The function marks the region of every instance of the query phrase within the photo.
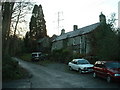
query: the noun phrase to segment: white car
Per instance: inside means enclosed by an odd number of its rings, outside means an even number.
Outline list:
[[[33,52],[32,55],[32,59],[31,57],[32,61],[39,61],[40,60],[41,52]]]
[[[89,61],[85,59],[73,59],[72,61],[68,63],[69,69],[72,70],[76,70],[80,72],[78,73],[83,73],[92,72],[93,71],[93,67],[94,65],[89,63]]]

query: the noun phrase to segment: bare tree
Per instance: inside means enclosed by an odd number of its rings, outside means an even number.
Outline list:
[[[9,44],[9,39],[10,27],[11,23],[12,13],[14,5],[14,2],[3,2],[2,5],[2,18],[3,16],[2,21],[2,33],[3,47],[4,48],[3,55],[4,53],[8,54]]]
[[[3,31],[2,35],[3,43],[4,48],[3,53],[8,54],[10,49],[9,47],[11,42],[12,42],[13,46],[13,52],[14,54],[17,50],[16,47],[20,47],[15,45],[18,45],[16,40],[18,39],[16,39],[14,39],[14,37],[16,38],[16,33],[17,29],[19,23],[24,22],[25,22],[25,18],[24,18],[27,13],[31,10],[32,6],[33,5],[29,2],[25,2],[22,0],[20,1],[22,2],[2,2],[2,18],[3,16],[2,23],[2,33]],[[11,39],[8,38],[11,38],[10,33],[12,32],[13,30],[13,39],[12,37],[13,40],[11,41],[10,41]]]
[[[116,17],[116,13],[113,12],[111,15],[111,16],[108,20],[108,24],[110,24],[112,29],[115,29],[116,21],[117,20]]]
[[[24,2],[23,0],[20,2],[16,2],[13,10],[12,20],[12,24],[14,29],[13,30],[13,42],[12,40],[13,44],[14,47],[13,50],[12,54],[13,52],[13,56],[16,52],[19,46],[18,45],[20,44],[17,44],[16,37],[16,32],[17,30],[20,34],[20,28],[18,31],[18,24],[25,22],[26,22],[25,17],[27,14],[28,13],[29,13],[32,7],[32,4],[29,2]]]
[[[26,22],[25,17],[30,11],[32,8],[33,4],[30,2],[26,2],[22,0],[20,1],[22,2],[16,2],[13,10],[12,19],[12,26],[14,30],[14,33],[13,33],[15,37],[17,29],[19,23]]]

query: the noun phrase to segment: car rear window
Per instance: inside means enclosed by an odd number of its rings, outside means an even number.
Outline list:
[[[106,67],[111,68],[120,68],[120,62],[108,62],[110,63],[106,63]]]

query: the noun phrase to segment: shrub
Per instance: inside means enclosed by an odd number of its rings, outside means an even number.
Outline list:
[[[71,50],[67,49],[62,49],[58,50],[54,50],[50,56],[50,60],[53,60],[59,62],[68,64],[66,63],[70,62],[72,59],[77,58],[81,58],[83,56],[81,54],[77,53],[73,53]]]

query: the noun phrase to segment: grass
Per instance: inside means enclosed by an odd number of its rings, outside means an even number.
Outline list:
[[[6,72],[10,73],[8,75],[4,75],[8,73],[3,72],[3,77],[2,75],[3,81],[19,80],[20,79],[28,78],[29,74],[29,72],[25,69],[19,66],[19,68],[18,66],[16,70],[13,71],[15,72],[10,71],[10,70]]]
[[[26,53],[22,55],[19,57],[19,58],[25,61],[27,61],[31,62],[31,53]]]
[[[55,61],[51,61],[47,59],[48,60],[42,60],[41,62],[41,60],[34,62],[31,60],[31,53],[26,53],[21,56],[19,58],[25,61],[32,62],[32,63],[41,65],[46,66],[46,65],[51,63],[55,63]]]

